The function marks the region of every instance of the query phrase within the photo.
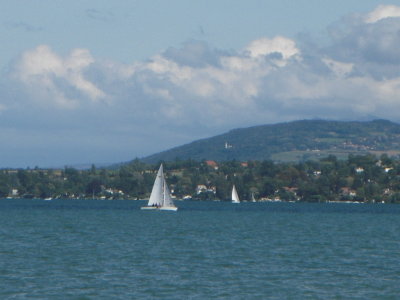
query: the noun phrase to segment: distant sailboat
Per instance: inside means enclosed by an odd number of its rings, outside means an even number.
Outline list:
[[[251,196],[251,202],[256,202],[254,195],[254,193],[252,193]]]
[[[163,169],[163,165],[161,164],[157,174],[147,206],[141,207],[141,209],[146,210],[160,210],[177,211],[178,209],[174,204],[172,200],[170,192],[167,184],[165,180]]]
[[[232,203],[240,203],[240,200],[238,194],[236,190],[235,185],[233,185],[232,192]]]

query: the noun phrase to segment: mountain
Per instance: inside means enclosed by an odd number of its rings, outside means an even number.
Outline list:
[[[277,124],[256,126],[247,128],[235,129],[221,135],[199,140],[143,158],[142,161],[149,163],[155,163],[161,161],[170,161],[178,159],[209,160],[223,161],[232,160],[246,161],[251,160],[270,160],[282,162],[315,159],[332,154],[340,157],[346,157],[350,154],[357,154],[374,153],[378,155],[387,152],[394,156],[400,154],[400,124],[385,120],[376,120],[365,122],[353,121],[349,122],[320,120],[303,120]]]

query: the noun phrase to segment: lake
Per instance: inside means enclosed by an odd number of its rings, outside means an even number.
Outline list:
[[[139,206],[146,205],[144,201],[59,200],[37,200],[0,199],[0,299],[299,299],[368,299],[397,298],[400,293],[398,281],[400,277],[400,205],[378,204],[343,204],[337,203],[321,204],[299,203],[245,203],[176,201],[179,212],[141,211]]]

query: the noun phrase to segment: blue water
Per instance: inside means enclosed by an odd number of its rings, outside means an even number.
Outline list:
[[[400,296],[400,205],[264,203],[178,202],[179,212],[140,211],[141,201],[52,200],[5,200],[0,200],[0,299],[333,299],[394,299]]]

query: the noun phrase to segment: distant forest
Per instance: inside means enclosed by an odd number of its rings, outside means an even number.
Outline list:
[[[310,202],[349,201],[399,203],[400,199],[400,160],[385,154],[378,156],[367,154],[365,155],[349,155],[347,159],[342,160],[333,155],[317,160],[293,163],[275,163],[269,160],[255,161],[211,161],[177,160],[170,162],[164,162],[164,168],[169,186],[176,198],[190,197],[195,200],[204,200],[213,199],[228,200],[234,183],[241,199],[248,200],[254,196],[257,201],[305,201]],[[56,169],[0,169],[0,198],[42,198],[125,199],[145,199],[149,196],[159,164],[146,164],[137,159],[129,163],[114,169],[92,167],[87,170],[79,170],[72,168]]]
[[[400,125],[386,120],[377,120],[366,122],[349,122],[318,120],[302,120],[285,123],[257,126],[232,130],[224,134],[200,140],[149,156],[142,160],[148,163],[155,163],[159,161],[172,161],[177,158],[183,159],[226,161],[237,160],[241,161],[256,160],[260,161],[269,160],[276,162],[294,162],[312,160],[316,160],[330,155],[334,155],[344,160],[349,154],[360,155],[372,153],[378,156],[384,152],[394,155],[400,155]]]

